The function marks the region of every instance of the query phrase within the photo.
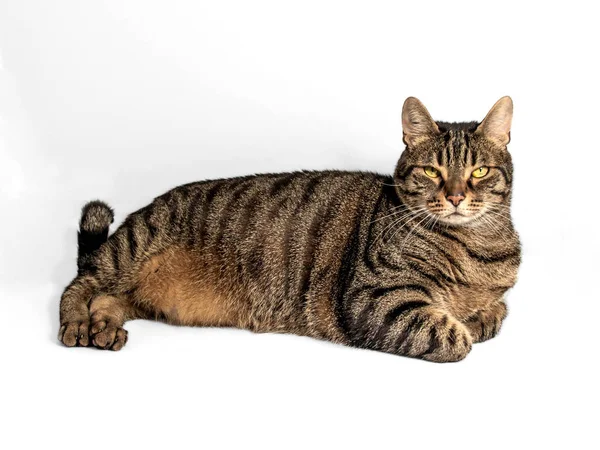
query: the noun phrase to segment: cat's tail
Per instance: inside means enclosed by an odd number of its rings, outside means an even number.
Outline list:
[[[93,266],[93,255],[108,238],[109,226],[114,222],[114,211],[106,203],[96,200],[87,203],[82,210],[78,235],[78,257],[77,262],[79,274],[87,271]]]

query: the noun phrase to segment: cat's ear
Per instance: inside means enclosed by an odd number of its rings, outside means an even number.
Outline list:
[[[423,104],[416,97],[408,97],[404,103],[402,113],[402,121],[404,141],[409,147],[440,133],[439,128]]]
[[[502,146],[506,146],[510,140],[510,132],[513,113],[513,104],[512,100],[508,95],[498,100],[478,127],[476,132],[481,134],[490,140]]]

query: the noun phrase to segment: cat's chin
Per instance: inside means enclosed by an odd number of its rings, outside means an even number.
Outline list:
[[[472,222],[476,218],[473,216],[467,216],[462,214],[458,212],[454,212],[439,219],[440,222],[448,225],[455,226],[460,226],[467,225]]]

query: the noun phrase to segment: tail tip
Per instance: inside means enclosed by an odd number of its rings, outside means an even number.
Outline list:
[[[114,210],[104,202],[95,199],[94,201],[88,202],[82,209],[80,225],[81,230],[92,233],[100,233],[107,229],[114,220]]]

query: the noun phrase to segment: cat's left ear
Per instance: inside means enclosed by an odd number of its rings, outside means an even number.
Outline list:
[[[506,146],[510,140],[510,132],[513,113],[513,104],[512,100],[508,95],[498,100],[475,131],[501,146]]]

